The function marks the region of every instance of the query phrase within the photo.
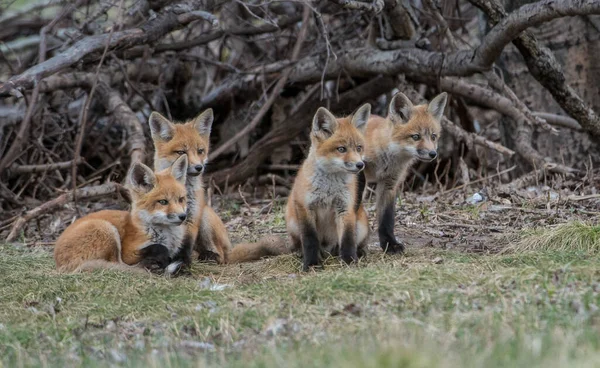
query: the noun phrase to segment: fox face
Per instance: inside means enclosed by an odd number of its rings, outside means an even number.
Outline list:
[[[174,226],[181,225],[186,219],[186,191],[185,184],[188,167],[187,155],[183,155],[176,160],[171,167],[155,173],[148,167],[141,163],[134,164],[130,170],[127,183],[132,195],[132,213],[138,213],[144,222],[151,225]]]
[[[447,101],[447,94],[444,92],[437,96],[427,105],[423,105],[413,106],[412,102],[402,93],[398,93],[393,97],[389,107],[388,118],[393,123],[393,135],[392,140],[396,147],[415,158],[422,161],[433,161],[437,156],[437,151],[441,130],[441,121]]]
[[[183,124],[175,124],[171,122],[166,118],[155,111],[150,115],[149,122],[152,137],[155,147],[155,169],[162,170],[169,167],[181,156],[187,155],[188,163],[187,176],[197,176],[203,173],[208,158],[209,140],[212,125],[214,118],[212,109],[207,109],[196,118]]]
[[[370,115],[371,108],[370,104],[364,104],[349,118],[336,119],[334,115],[326,109],[321,106],[317,111],[313,119],[311,135],[311,151],[313,151],[317,160],[317,165],[328,172],[335,173],[343,172],[358,173],[364,168],[364,150],[365,140],[363,134]]]

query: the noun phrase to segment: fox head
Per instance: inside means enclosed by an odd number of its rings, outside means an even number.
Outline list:
[[[414,106],[407,96],[402,93],[397,93],[391,100],[388,113],[388,119],[393,125],[392,141],[405,152],[413,157],[422,161],[433,161],[437,156],[437,152],[438,142],[441,131],[441,121],[447,101],[447,94],[444,92],[437,96],[428,104]]]
[[[181,156],[187,155],[188,161],[187,175],[191,177],[200,175],[204,170],[208,158],[209,140],[212,125],[214,118],[212,109],[207,109],[194,119],[182,124],[176,124],[170,121],[159,113],[154,112],[150,115],[149,122],[151,133],[155,148],[154,166],[156,170],[162,170],[169,167]]]
[[[313,118],[311,136],[311,152],[315,155],[318,166],[332,173],[343,172],[357,173],[365,167],[363,160],[365,140],[363,134],[365,130],[367,122],[370,116],[371,108],[371,104],[364,104],[350,117],[336,119],[334,115],[324,107],[319,108]]]
[[[132,213],[137,213],[145,223],[153,225],[174,226],[182,224],[186,219],[186,191],[185,184],[188,166],[187,156],[183,155],[176,160],[171,167],[155,173],[147,166],[141,163],[134,163],[128,174],[127,182],[132,198]]]

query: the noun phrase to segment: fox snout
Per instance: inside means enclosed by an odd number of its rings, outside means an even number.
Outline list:
[[[417,151],[419,159],[425,161],[430,161],[434,160],[437,156],[437,151],[434,149],[431,150],[427,149],[418,149]]]
[[[171,222],[178,225],[182,223],[186,220],[187,216],[186,212],[180,212],[182,213],[177,213],[169,214],[167,217]]]
[[[203,173],[204,169],[204,165],[202,164],[198,164],[194,165],[191,165],[188,167],[187,174],[193,176],[197,176]]]
[[[360,172],[365,166],[364,162],[362,161],[358,161],[356,162],[345,162],[345,166],[347,170],[354,172]]]

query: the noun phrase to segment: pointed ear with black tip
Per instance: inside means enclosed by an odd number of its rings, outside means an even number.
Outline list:
[[[413,104],[405,94],[400,92],[394,95],[390,103],[388,113],[388,117],[395,123],[407,123],[410,119],[412,114]]]
[[[173,136],[173,132],[174,128],[172,123],[164,116],[157,112],[152,112],[149,118],[149,124],[151,132],[152,139],[155,140],[169,141]]]
[[[338,126],[337,120],[333,114],[330,111],[323,107],[320,107],[315,114],[313,120],[312,127],[312,131],[319,136],[327,138],[334,134]]]
[[[442,119],[443,115],[447,102],[448,96],[446,92],[443,92],[437,96],[433,99],[431,101],[428,106],[427,110],[435,119],[440,120]]]
[[[153,189],[156,182],[156,177],[152,170],[147,166],[141,163],[137,162],[132,165],[132,166],[128,174],[128,183],[130,187],[136,191],[140,191],[146,193]]]
[[[213,109],[209,108],[196,117],[193,122],[195,128],[199,133],[201,135],[205,136],[209,136],[211,132],[211,129],[214,119]]]
[[[363,134],[365,130],[371,113],[371,106],[368,102],[358,108],[354,113],[352,117],[352,124]]]
[[[176,180],[184,185],[187,177],[188,161],[187,155],[182,155],[172,164],[171,169],[171,173]]]

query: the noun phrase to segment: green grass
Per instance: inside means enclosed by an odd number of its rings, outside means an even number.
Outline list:
[[[376,252],[357,267],[342,266],[335,260],[329,260],[324,271],[306,274],[299,273],[300,261],[292,255],[240,266],[194,265],[193,277],[170,279],[110,272],[71,275],[57,274],[48,249],[1,246],[2,262],[0,269],[0,357],[7,367],[32,366],[67,366],[196,367],[200,366],[273,367],[339,366],[350,367],[508,367],[523,366],[532,367],[597,366],[600,362],[600,289],[597,253],[582,252],[576,241],[571,249],[566,246],[543,247],[537,252],[477,255],[431,248],[410,249],[406,256],[383,257]]]

